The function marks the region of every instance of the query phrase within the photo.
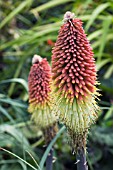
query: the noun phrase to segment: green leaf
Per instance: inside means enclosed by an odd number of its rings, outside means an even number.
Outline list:
[[[101,40],[99,39],[96,41],[91,45],[93,48],[94,49],[100,46],[101,42]],[[111,33],[109,33],[106,37],[106,42],[111,41],[109,40],[113,40],[113,34]]]
[[[62,133],[63,133],[66,128],[65,127],[64,125],[59,131],[51,142],[48,146],[40,162],[40,168],[43,169],[44,164],[49,153],[52,147],[61,134]]]
[[[92,33],[87,37],[89,41],[94,40],[92,39],[97,39],[99,35],[100,36],[102,33],[102,29],[95,31]]]
[[[49,9],[55,6],[57,6],[64,3],[72,1],[75,1],[73,0],[52,0],[48,2],[43,4],[44,5],[40,5],[40,6],[35,8],[31,10],[32,13],[36,13],[44,10]]]
[[[104,77],[106,79],[110,78],[110,77],[113,73],[113,63],[108,69],[105,74]]]
[[[12,136],[20,143],[24,146],[24,148],[28,149],[30,146],[27,140],[24,136],[19,129],[17,129],[13,126],[12,125],[2,124],[4,125],[0,125],[0,131],[1,133],[5,133],[6,132]]]
[[[0,148],[2,150],[13,156],[17,158],[26,164],[30,167],[35,170],[37,170],[37,168],[36,168],[26,161],[17,155],[3,148]]]
[[[91,16],[90,15],[90,20],[88,21],[86,26],[85,29],[87,32],[90,27],[94,22],[97,16],[111,4],[109,3],[105,3],[100,5],[93,11],[93,12]]]
[[[51,28],[47,28],[44,30],[39,31],[37,32],[35,31],[31,36],[25,35],[20,36],[20,37],[9,42],[7,42],[1,45],[0,48],[2,50],[8,47],[15,45],[21,46],[25,44],[29,44],[34,43],[34,40],[40,37],[52,32],[58,31],[59,27],[60,26],[55,26],[53,27],[51,23]]]
[[[14,78],[12,79],[4,80],[0,82],[0,84],[10,83],[14,82],[18,82],[19,83],[24,87],[27,92],[28,92],[28,85],[26,81],[24,79],[20,78]]]
[[[39,169],[40,170],[41,170],[40,167],[35,159],[32,154],[28,151],[27,152],[33,160],[36,165]]]
[[[104,121],[105,120],[109,119],[112,115],[113,117],[113,106],[111,106],[104,117]]]
[[[111,61],[111,59],[109,57],[108,59],[104,59],[103,61],[96,63],[96,67],[98,71],[99,70],[105,65]]]
[[[11,135],[4,132],[4,133],[1,132],[1,128],[0,130],[0,147],[12,147],[12,149],[15,145],[15,137],[14,139]]]
[[[8,170],[12,170],[12,168],[14,168],[15,170],[20,170],[20,167],[19,164],[21,165],[22,168],[22,170],[26,170],[26,164],[25,164],[21,161],[16,159],[11,159],[11,160],[2,160],[0,161],[0,164],[5,164],[3,165],[1,170],[3,170],[3,169],[6,170],[7,168]],[[18,164],[18,163],[20,163]],[[13,165],[11,166],[11,165]],[[9,164],[10,164],[10,165]],[[12,167],[13,166],[13,167]]]
[[[0,25],[0,29],[4,26],[16,15],[22,10],[23,10],[23,7],[24,9],[26,5],[27,7],[28,2],[32,0],[25,0],[27,1],[22,1],[24,2],[20,3],[20,5],[16,8],[8,15],[7,16],[1,23]]]
[[[100,46],[99,51],[98,58],[97,62],[101,61],[101,56],[102,58],[103,51],[105,47],[107,40],[106,38],[109,30],[110,25],[112,21],[112,17],[110,15],[109,17],[106,17],[108,18],[103,21],[103,28],[102,35],[100,39]]]
[[[9,98],[0,98],[0,102],[7,103],[8,104],[12,104],[10,105],[15,106],[23,108],[27,108],[27,105],[22,103],[18,100],[11,99]]]
[[[8,111],[1,106],[0,107],[0,111],[11,121],[14,125],[15,122],[8,112],[6,112]]]

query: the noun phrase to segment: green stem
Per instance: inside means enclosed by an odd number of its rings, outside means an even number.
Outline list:
[[[46,170],[52,170],[53,165],[52,160],[53,162],[53,149],[52,147],[47,157],[46,162]]]
[[[40,162],[40,166],[39,164],[41,170],[42,169],[43,169],[45,161],[46,161],[47,156],[51,149],[54,144],[59,137],[64,131],[66,128],[64,125],[59,131],[54,138],[50,143],[46,149],[45,153],[44,153],[42,158]]]
[[[86,161],[86,157],[84,149],[82,148],[83,149],[79,150],[76,157],[77,161],[77,170],[88,170],[88,167]]]

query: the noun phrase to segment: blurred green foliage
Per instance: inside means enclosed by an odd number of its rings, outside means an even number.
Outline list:
[[[28,94],[27,79],[31,64],[31,59],[34,54],[38,54],[43,57],[46,57],[50,63],[51,59],[52,42],[55,42],[58,34],[58,31],[63,22],[63,16],[66,11],[71,11],[84,22],[83,26],[87,34],[93,48],[95,56],[97,69],[98,69],[98,79],[101,84],[99,86],[101,95],[99,104],[101,107],[101,113],[99,113],[99,118],[96,124],[90,130],[88,141],[87,157],[89,168],[89,170],[111,170],[113,167],[113,96],[113,0],[104,1],[106,0],[53,0],[49,1],[45,0],[1,0],[0,3],[0,48],[0,146],[7,150],[0,150],[0,170],[27,170],[38,169],[37,163],[40,164],[41,158],[44,159],[43,155],[45,148],[41,147],[44,145],[44,140],[41,131],[37,129],[30,121],[30,115],[27,111],[28,103]],[[64,133],[60,136],[55,144],[55,148],[54,155],[57,159],[54,165],[54,170],[72,170],[76,169],[75,158],[71,153],[70,148],[67,143],[67,138],[65,130]]]

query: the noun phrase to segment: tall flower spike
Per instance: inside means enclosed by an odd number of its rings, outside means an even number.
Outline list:
[[[32,60],[32,66],[29,75],[28,79],[29,93],[29,106],[28,110],[31,114],[32,112],[32,118],[38,127],[42,129],[47,143],[54,137],[57,131],[56,119],[55,115],[51,113],[51,109],[53,101],[52,97],[51,96],[51,77],[52,79],[51,69],[46,59],[44,58],[43,60],[40,56],[36,55],[35,54]]]
[[[74,19],[74,13],[66,12],[64,16],[64,24],[60,27],[58,38],[53,49],[52,54],[52,67],[54,90],[56,94],[56,99],[58,102],[59,107],[58,114],[61,120],[66,126],[68,130],[70,136],[72,140],[72,145],[75,151],[75,152],[82,147],[85,148],[86,142],[86,136],[89,128],[92,123],[94,123],[97,118],[98,107],[96,103],[95,99],[98,95],[97,89],[95,85],[97,84],[95,61],[93,55],[92,49],[84,31],[82,25],[82,21],[79,19]]]

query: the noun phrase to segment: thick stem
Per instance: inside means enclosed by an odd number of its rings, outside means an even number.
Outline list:
[[[53,162],[52,164],[53,158],[53,149],[52,147],[47,157],[46,162],[46,170],[52,170]]]
[[[87,165],[85,152],[83,148],[80,150],[79,150],[76,157],[77,161],[77,170],[88,170],[88,166]]]

